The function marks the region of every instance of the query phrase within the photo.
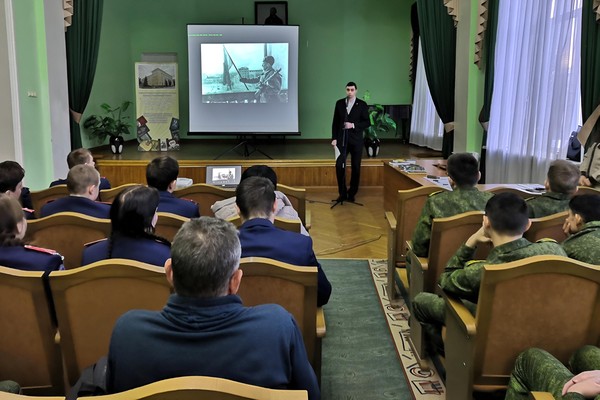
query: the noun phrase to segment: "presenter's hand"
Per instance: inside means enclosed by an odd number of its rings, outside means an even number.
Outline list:
[[[579,184],[581,186],[586,186],[590,187],[591,185],[590,179],[587,177],[582,175],[581,177],[580,175]]]
[[[331,145],[333,146],[337,146],[337,140],[332,140]]]
[[[344,125],[344,129],[354,129],[355,126],[354,123],[349,122],[345,122]]]

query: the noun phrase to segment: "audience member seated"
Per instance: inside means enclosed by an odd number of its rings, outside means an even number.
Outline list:
[[[557,242],[551,239],[546,239],[533,243],[522,237],[523,233],[528,229],[531,223],[528,217],[528,210],[526,202],[518,195],[511,193],[498,193],[487,201],[482,227],[463,244],[449,261],[444,272],[440,277],[439,284],[443,290],[464,300],[474,314],[478,297],[483,268],[484,264],[500,264],[536,255],[557,255],[566,256],[565,252]],[[442,347],[440,332],[445,320],[445,303],[442,297],[434,293],[418,293],[413,302],[413,311],[417,320],[424,326],[424,330],[429,338],[429,344],[435,347],[428,350],[442,351]],[[486,260],[472,260],[478,245],[492,242],[493,247]]]
[[[67,187],[70,194],[68,197],[59,198],[44,205],[41,209],[41,216],[43,217],[62,212],[75,212],[98,218],[106,219],[110,218],[110,205],[95,201],[98,197],[100,181],[100,176],[97,170],[91,165],[82,164],[76,165],[70,169],[67,178]]]
[[[0,266],[8,267],[22,270],[35,271],[49,271],[58,270],[63,268],[63,261],[62,256],[55,251],[47,249],[26,245],[23,241],[27,227],[27,221],[22,211],[21,206],[16,198],[6,194],[0,194]]]
[[[110,209],[110,216],[112,228],[110,238],[87,244],[84,250],[82,264],[86,265],[98,261],[111,258],[121,258],[130,259],[158,266],[164,266],[165,261],[170,257],[170,245],[168,241],[154,235],[154,230],[157,220],[156,212],[159,201],[158,191],[154,188],[137,185],[125,189],[114,200]]]
[[[255,165],[243,171],[240,182],[252,176],[257,176],[269,179],[274,185],[277,202],[277,207],[275,213],[275,217],[297,220],[301,219],[290,201],[285,194],[277,190],[277,176],[274,170],[268,166],[264,165]],[[239,215],[236,205],[236,196],[216,202],[210,207],[216,217],[223,219],[229,219]],[[301,234],[308,236],[308,232],[305,227],[301,224]]]
[[[433,218],[439,218],[449,217],[469,211],[480,211],[484,209],[487,201],[492,197],[491,193],[480,191],[475,187],[481,176],[477,159],[471,153],[456,153],[449,157],[447,163],[447,171],[453,191],[440,191],[431,194],[425,203],[413,234],[412,240],[413,252],[420,257],[426,257],[428,254]]]
[[[176,183],[179,172],[179,165],[177,161],[171,157],[167,156],[161,156],[154,159],[147,165],[146,172],[146,177],[148,186],[156,188],[159,192],[160,198],[158,209],[159,212],[166,212],[175,214],[189,218],[196,218],[200,216],[199,205],[192,201],[175,197],[172,193],[176,187]]]
[[[579,195],[572,198],[569,204],[569,213],[562,228],[568,237],[562,244],[563,248],[569,257],[585,262],[596,265],[600,265],[600,195]]]
[[[175,236],[172,247],[172,258],[165,263],[166,277],[175,289],[162,311],[133,310],[125,314],[116,322],[111,338],[108,357],[107,386],[109,392],[119,392],[168,378],[191,375],[218,377],[269,388],[308,390],[309,399],[315,400],[320,398],[316,376],[309,362],[300,331],[293,317],[279,305],[271,304],[246,308],[236,294],[243,274],[239,267],[241,249],[237,231],[233,225],[217,218],[203,217],[186,222]]]
[[[18,201],[21,201],[23,186],[23,180],[25,175],[25,171],[21,165],[14,161],[5,161],[0,163],[0,192],[8,195]],[[31,206],[31,200],[28,196],[29,191],[27,190],[27,194],[26,199],[30,206],[22,205],[22,211],[25,215],[26,219],[35,219],[34,212]]]
[[[236,189],[236,202],[243,222],[239,229],[239,233],[242,250],[242,257],[264,257],[273,259],[297,266],[316,266],[318,270],[318,291],[317,306],[321,306],[327,303],[331,294],[332,287],[316,258],[313,250],[311,238],[297,233],[276,228],[273,224],[277,207],[277,203],[273,183],[267,178],[254,176],[243,180]]]
[[[83,164],[90,165],[95,168],[95,162],[91,153],[88,149],[83,148],[79,148],[70,152],[67,157],[67,162],[69,170],[76,165],[81,165]],[[101,177],[99,190],[103,190],[110,189],[111,185],[109,181],[104,177]],[[50,187],[61,184],[66,184],[68,179],[59,179],[54,181],[50,185]]]
[[[545,185],[546,192],[539,196],[533,197],[527,200],[530,218],[539,218],[565,211],[568,207],[569,201],[573,196],[577,190],[580,173],[576,165],[569,161],[565,160],[557,160],[552,162],[548,170]]]
[[[538,348],[532,348],[525,351],[518,356],[510,378],[505,400],[528,400],[530,391],[543,392],[550,392],[555,399],[574,400],[580,400],[596,398],[600,395],[600,349],[594,346],[586,345],[574,353],[569,361],[569,368],[565,367],[562,363],[546,351]]]

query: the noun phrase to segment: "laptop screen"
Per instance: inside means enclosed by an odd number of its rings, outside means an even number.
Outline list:
[[[234,187],[240,182],[241,176],[241,165],[236,166],[207,166],[206,175],[206,183],[217,186]]]

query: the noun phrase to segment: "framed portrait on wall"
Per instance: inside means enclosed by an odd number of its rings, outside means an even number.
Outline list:
[[[288,21],[287,2],[255,2],[255,24],[260,25],[287,25]]]

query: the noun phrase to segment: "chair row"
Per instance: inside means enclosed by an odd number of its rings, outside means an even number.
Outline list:
[[[0,376],[19,382],[28,394],[64,394],[63,359],[68,384],[73,386],[83,370],[107,354],[113,326],[119,316],[132,309],[161,310],[172,292],[161,268],[125,259],[110,259],[73,270],[55,271],[46,276],[41,272],[23,271],[0,267],[0,342],[0,354],[4,355],[0,368]],[[238,293],[246,306],[270,303],[280,304],[294,316],[302,333],[309,360],[319,377],[321,356],[321,341],[326,332],[323,310],[316,307],[317,291],[317,268],[294,266],[265,258],[244,258],[239,266],[245,273]]]
[[[223,200],[235,196],[235,191],[232,189],[224,188],[206,184],[195,184],[188,187],[174,191],[173,194],[179,198],[186,198],[194,201],[199,204],[201,212],[205,215],[212,215],[211,206],[217,201]],[[282,184],[278,184],[277,189],[285,194],[293,205],[306,229],[309,230],[311,225],[310,214],[306,207],[306,190],[304,189],[287,186]],[[32,201],[36,215],[39,219],[42,206],[55,199],[69,195],[66,185],[57,185],[47,189],[31,192]],[[100,198],[103,202],[111,203],[121,191],[130,186],[137,185],[132,183],[101,191]]]

